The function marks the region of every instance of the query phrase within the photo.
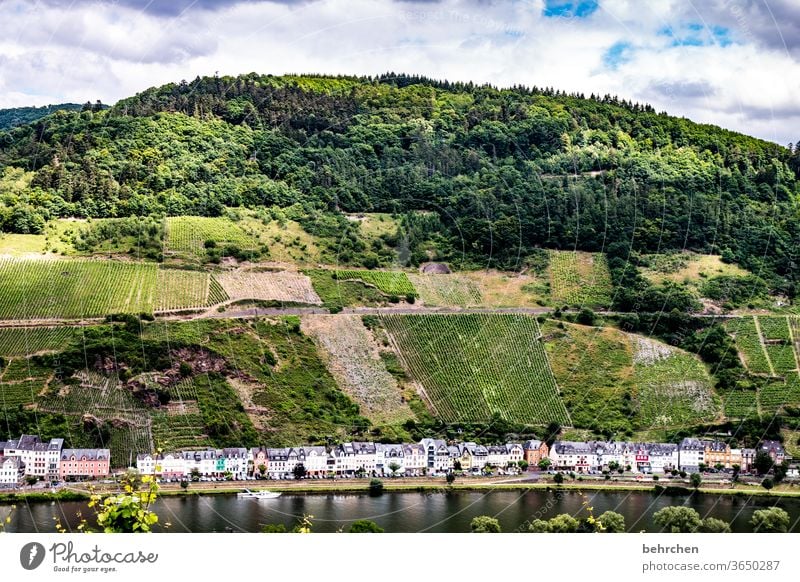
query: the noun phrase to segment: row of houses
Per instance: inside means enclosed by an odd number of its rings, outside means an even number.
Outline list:
[[[63,447],[64,439],[54,438],[44,443],[39,436],[22,434],[18,439],[0,442],[0,487],[17,486],[27,477],[33,477],[45,481],[54,481],[74,479],[87,479],[104,477],[110,475],[110,449],[76,449]]]
[[[520,466],[522,461],[535,468],[542,459],[549,459],[552,469],[588,473],[617,468],[637,473],[662,473],[677,469],[696,473],[702,466],[732,468],[737,464],[744,473],[750,471],[759,450],[769,455],[774,463],[781,464],[787,457],[780,442],[764,440],[757,449],[733,448],[721,441],[686,438],[680,444],[588,441],[555,441],[552,447],[539,440],[485,446],[474,442],[450,443],[441,439],[426,438],[417,443],[387,444],[368,442],[348,442],[333,446],[306,446],[279,448],[228,448],[170,452],[137,455],[136,466],[140,473],[168,479],[180,479],[194,476],[237,479],[256,478],[286,479],[301,475],[313,477],[334,476],[414,476],[444,474],[454,471],[478,473],[489,467],[501,469]],[[110,475],[110,451],[106,449],[72,449],[63,447],[63,439],[54,438],[45,443],[36,435],[22,435],[17,440],[0,441],[0,486],[16,486],[29,476],[48,481],[101,478]]]
[[[637,473],[661,473],[673,470],[680,470],[697,473],[701,467],[731,469],[736,465],[744,472],[750,472],[759,450],[769,455],[774,463],[779,464],[786,460],[786,454],[780,442],[769,440],[762,441],[758,449],[734,448],[722,441],[685,438],[679,444],[588,441],[590,442],[555,441],[549,455],[552,468],[582,473],[595,472],[617,467]]]
[[[310,446],[279,448],[224,449],[199,451],[182,451],[137,455],[136,468],[141,474],[154,475],[167,479],[178,479],[191,476],[240,479],[255,478],[285,479],[301,475],[312,477],[325,477],[329,476],[352,477],[363,475],[378,476],[415,476],[441,474],[456,470],[477,473],[488,467],[496,468],[519,467],[522,460],[534,465],[549,454],[547,445],[539,440],[486,446],[470,442],[450,444],[440,439],[424,439],[418,443],[388,444],[368,442],[347,442],[332,447]]]

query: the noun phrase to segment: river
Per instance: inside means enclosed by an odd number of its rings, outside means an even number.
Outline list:
[[[263,524],[284,524],[290,529],[302,515],[312,515],[314,532],[336,532],[357,519],[372,519],[388,532],[468,532],[471,519],[479,514],[498,517],[504,532],[515,532],[529,520],[567,513],[577,516],[586,515],[583,503],[588,501],[596,517],[607,509],[623,514],[628,531],[658,531],[652,520],[653,513],[668,505],[684,505],[696,509],[703,517],[712,516],[731,522],[734,532],[751,532],[749,520],[756,509],[778,505],[790,514],[792,531],[800,532],[800,498],[749,498],[706,494],[672,497],[642,492],[589,492],[536,490],[528,491],[401,493],[388,493],[375,497],[364,494],[344,494],[340,493],[301,495],[285,494],[273,500],[240,499],[233,495],[166,497],[159,499],[155,507],[162,523],[169,522],[169,532],[258,532]],[[73,527],[78,523],[77,512],[90,517],[93,511],[80,502],[63,502],[27,503],[21,502],[16,505],[6,532],[51,532],[55,530],[55,516],[64,524]],[[5,515],[10,506],[0,506],[0,515]]]

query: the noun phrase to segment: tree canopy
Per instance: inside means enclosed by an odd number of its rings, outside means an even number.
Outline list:
[[[119,217],[154,214],[219,216],[225,206],[302,206],[309,215],[345,211],[428,212],[429,226],[442,235],[442,252],[498,267],[517,268],[538,247],[602,250],[615,243],[638,252],[688,249],[718,253],[758,274],[771,286],[792,294],[797,277],[796,250],[800,234],[797,206],[800,148],[788,148],[709,125],[698,124],[608,95],[587,97],[545,88],[498,88],[390,74],[378,77],[249,76],[208,77],[151,88],[106,110],[93,106],[80,111],[61,111],[0,134],[0,172],[25,172],[26,186],[19,190],[0,179],[0,229],[17,232],[36,232],[49,217]],[[716,281],[711,291],[735,299],[741,292],[726,281]]]

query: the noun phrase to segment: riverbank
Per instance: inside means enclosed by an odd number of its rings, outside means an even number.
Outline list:
[[[457,480],[450,485],[442,478],[395,478],[382,480],[384,492],[409,492],[442,493],[457,491],[467,492],[516,491],[522,492],[529,491],[608,492],[618,493],[629,492],[676,496],[688,495],[696,491],[692,488],[679,485],[652,483],[645,484],[636,481],[596,482],[571,482],[557,485],[551,481],[513,480],[490,478]],[[259,481],[237,481],[213,483],[193,483],[185,490],[175,483],[162,484],[158,495],[164,497],[182,497],[204,495],[231,495],[247,489],[256,491],[265,489],[288,494],[306,495],[340,493],[370,494],[370,480],[344,480]],[[27,491],[0,494],[0,503],[70,501],[87,500],[90,494],[89,487],[94,492],[102,494],[118,491],[115,484],[74,484],[57,492]],[[709,484],[696,490],[698,493],[723,496],[771,498],[800,498],[800,487],[783,484],[769,491],[758,486],[739,483],[732,487],[728,485],[714,487]]]

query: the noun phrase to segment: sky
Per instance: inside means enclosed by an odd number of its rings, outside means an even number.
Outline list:
[[[0,0],[0,108],[102,99],[109,104],[152,86],[207,75],[310,73],[376,75],[389,71],[505,86],[518,84],[597,94],[610,93],[704,123],[712,123],[783,144],[800,141],[800,0],[276,0],[253,2],[229,0]]]

